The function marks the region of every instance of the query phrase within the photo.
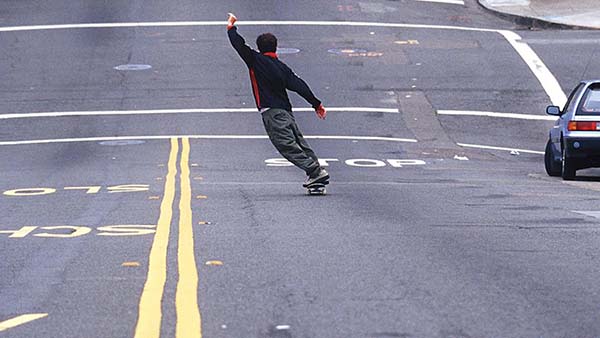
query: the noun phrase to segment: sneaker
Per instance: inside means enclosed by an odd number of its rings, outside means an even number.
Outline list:
[[[325,169],[321,168],[317,171],[317,173],[312,176],[307,177],[307,179],[303,185],[303,187],[307,187],[316,183],[322,183],[327,184],[330,177],[328,173]]]

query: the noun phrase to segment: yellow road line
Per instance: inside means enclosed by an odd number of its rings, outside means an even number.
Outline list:
[[[201,338],[201,317],[198,304],[198,273],[194,253],[194,242],[193,235],[191,202],[192,196],[191,190],[189,161],[190,149],[189,138],[182,138],[181,174],[180,178],[181,190],[181,196],[179,206],[179,213],[178,266],[179,276],[176,293],[176,313],[177,317],[176,330],[176,338]]]
[[[162,314],[162,301],[167,273],[167,251],[173,211],[172,212],[175,195],[175,186],[177,170],[177,157],[179,150],[178,140],[172,137],[168,166],[168,171],[165,183],[165,190],[163,199],[160,208],[160,214],[149,258],[147,279],[142,293],[139,305],[138,321],[136,327],[135,334],[135,338],[156,338],[160,337],[160,333]]]
[[[46,313],[39,313],[37,314],[29,314],[21,315],[11,319],[0,322],[0,332],[4,331],[17,326],[48,316],[48,314]]]

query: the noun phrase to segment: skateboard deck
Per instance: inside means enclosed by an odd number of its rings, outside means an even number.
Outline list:
[[[328,182],[324,182],[320,183],[316,183],[311,185],[307,187],[307,194],[310,195],[326,195],[327,191],[326,190],[326,185],[330,183]]]

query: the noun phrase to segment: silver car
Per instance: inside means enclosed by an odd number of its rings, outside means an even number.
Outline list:
[[[546,107],[546,114],[559,117],[549,134],[549,139],[545,151],[545,169],[549,176],[561,176],[565,180],[575,179],[576,170],[593,167],[600,167],[600,80],[582,81],[571,93],[563,111],[558,106],[550,106]]]

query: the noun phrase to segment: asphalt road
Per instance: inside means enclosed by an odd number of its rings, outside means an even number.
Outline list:
[[[570,91],[580,79],[599,77],[598,50],[599,32],[575,30],[525,30],[488,13],[471,0],[461,4],[415,1],[169,1],[15,1],[0,4],[0,183],[0,337],[190,337],[329,337],[599,337],[600,169],[580,170],[577,181],[567,182],[545,175],[542,153],[552,121],[545,120],[544,109]],[[332,176],[327,196],[306,196],[303,172],[285,164],[266,138],[259,114],[254,110],[247,70],[227,41],[224,20],[228,11],[239,15],[239,32],[251,42],[260,32],[271,31],[279,37],[282,59],[304,78],[330,111],[326,121],[318,120],[301,98],[292,95],[297,122]]]

